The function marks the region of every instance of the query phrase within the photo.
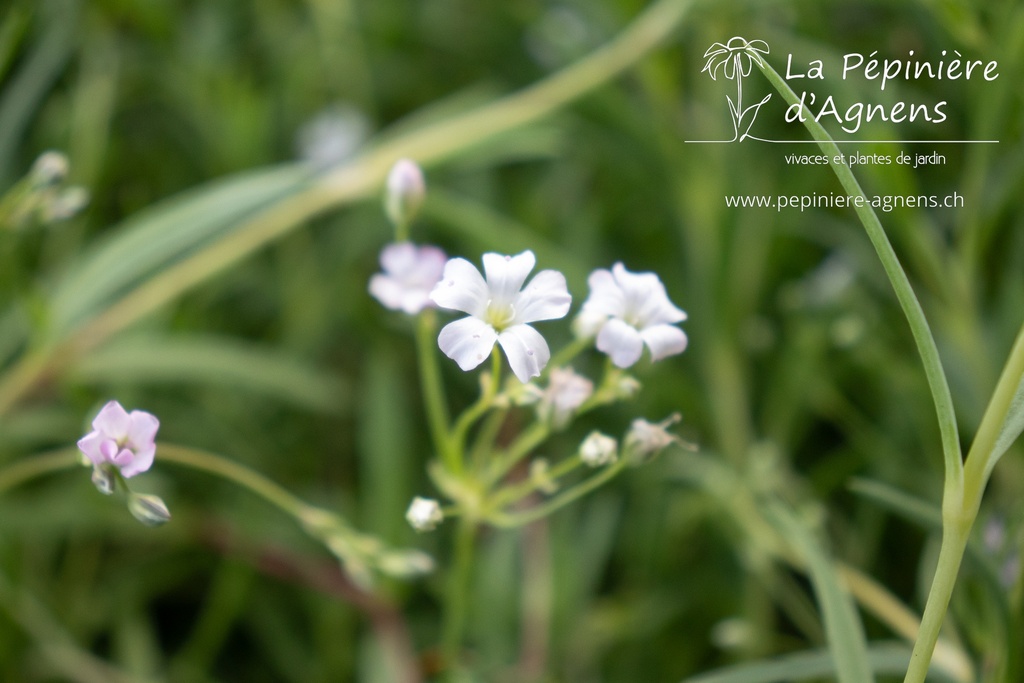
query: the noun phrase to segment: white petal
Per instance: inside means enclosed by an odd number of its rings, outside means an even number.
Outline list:
[[[583,312],[596,316],[601,315],[608,317],[622,317],[625,312],[625,301],[622,290],[609,270],[600,269],[592,272],[588,279],[588,284],[590,288],[590,293],[583,306]]]
[[[467,317],[448,324],[441,331],[438,338],[439,347],[447,356],[456,362],[463,371],[471,370],[481,364],[490,353],[497,338],[497,334],[491,326],[474,317]]]
[[[498,341],[507,356],[513,372],[520,382],[527,383],[531,377],[538,377],[550,358],[549,348],[542,335],[529,325],[517,324],[503,331],[498,337]]]
[[[558,319],[563,317],[568,313],[572,299],[567,289],[565,277],[560,272],[552,270],[544,270],[537,274],[515,299],[514,307],[515,311],[515,323],[528,323],[536,321]]]
[[[490,295],[487,284],[475,266],[463,258],[453,258],[446,263],[441,281],[432,290],[430,297],[438,306],[461,311],[474,316],[483,317]]]
[[[611,319],[601,328],[596,341],[597,348],[611,357],[613,363],[620,368],[630,367],[638,361],[642,353],[643,341],[638,331],[619,319]]]
[[[491,298],[497,306],[512,304],[522,287],[527,277],[535,265],[536,260],[532,251],[527,250],[516,256],[507,256],[495,253],[487,253],[483,255],[483,262],[485,275]]]
[[[652,359],[656,361],[668,356],[681,353],[686,349],[688,341],[685,333],[680,329],[671,325],[663,324],[645,328],[639,333],[651,351]]]
[[[679,322],[686,319],[686,314],[670,302],[664,287],[658,276],[652,272],[633,273],[629,271],[620,263],[613,265],[613,272],[616,282],[622,288],[626,313],[617,317],[627,317],[641,327],[658,324]]]

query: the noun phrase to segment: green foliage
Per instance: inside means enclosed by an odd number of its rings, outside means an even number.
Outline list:
[[[858,1],[663,3],[638,28],[630,23],[645,8],[632,0],[484,3],[465,0],[193,2],[13,0],[0,7],[0,191],[15,186],[45,149],[63,150],[70,160],[69,183],[87,188],[92,201],[69,221],[0,229],[0,467],[0,570],[0,681],[417,681],[433,675],[441,639],[438,616],[456,524],[416,536],[402,520],[410,495],[434,491],[424,469],[432,458],[409,320],[378,307],[365,290],[390,231],[378,200],[385,171],[397,156],[416,155],[427,171],[427,199],[411,237],[478,263],[480,251],[536,251],[539,267],[564,271],[577,308],[590,270],[622,260],[630,270],[659,272],[672,299],[689,313],[686,354],[635,368],[644,390],[631,411],[653,420],[680,411],[679,432],[702,452],[670,452],[548,518],[515,530],[488,529],[477,538],[477,570],[471,586],[466,657],[483,681],[896,681],[903,674],[928,589],[942,517],[944,450],[929,384],[898,301],[853,210],[726,209],[723,196],[843,193],[838,180],[820,168],[785,164],[780,144],[696,145],[683,140],[732,134],[723,84],[700,73],[706,46],[737,34],[768,41],[772,66],[853,52],[956,51],[1000,64],[997,82],[893,82],[891,100],[948,101],[943,129],[870,122],[864,138],[998,139],[1000,144],[938,147],[947,163],[923,169],[867,164],[852,171],[868,195],[962,194],[963,209],[898,209],[878,215],[934,335],[965,445],[977,434],[1024,312],[1024,95],[1024,11],[1015,0],[901,3]],[[91,487],[86,470],[29,480],[27,467],[81,437],[95,408],[111,398],[160,416],[161,438],[222,454],[391,545],[422,548],[439,561],[438,573],[412,581],[385,579],[365,593],[340,571],[337,559],[274,508],[209,476],[160,463],[138,486],[166,501],[174,519],[148,530]],[[988,429],[988,490],[977,516],[1003,530],[999,545],[974,534],[932,669],[936,681],[1015,683],[1024,674],[1018,644],[1024,628],[1024,475],[1021,382],[1008,378],[1006,411]],[[331,111],[348,150],[326,166],[297,160],[302,126]],[[620,413],[598,409],[546,444],[544,457],[571,453],[591,429],[624,430]],[[779,139],[806,135],[769,113],[775,97],[763,105],[751,132]],[[452,393],[471,402],[477,381],[440,356],[442,377]],[[835,78],[827,84],[844,103],[878,98],[877,88]],[[756,70],[744,83],[747,105],[773,91]],[[863,152],[891,153],[885,145],[856,146]]]

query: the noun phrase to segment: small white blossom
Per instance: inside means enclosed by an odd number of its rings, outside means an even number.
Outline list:
[[[425,180],[421,169],[416,163],[408,159],[400,159],[392,167],[387,177],[385,199],[385,211],[390,221],[396,226],[409,224],[417,214],[425,198],[426,188]]]
[[[590,294],[575,322],[576,332],[582,336],[597,335],[596,347],[610,356],[614,364],[623,368],[631,366],[640,359],[644,344],[650,349],[652,361],[683,352],[688,344],[684,331],[673,325],[686,319],[686,313],[671,303],[658,276],[653,273],[631,273],[620,263],[616,263],[611,271],[602,269],[594,271],[589,278]]]
[[[543,392],[542,397],[537,409],[540,416],[545,419],[549,419],[555,428],[559,429],[568,424],[578,409],[593,393],[594,386],[592,381],[576,373],[570,368],[555,368],[550,373],[550,379],[547,389]]]
[[[668,446],[679,441],[677,436],[667,431],[667,428],[681,419],[680,414],[675,414],[660,423],[651,423],[642,419],[637,419],[632,422],[630,429],[625,437],[625,449],[629,456],[638,463],[649,459]]]
[[[431,294],[431,299],[439,306],[468,313],[467,317],[448,324],[442,329],[438,339],[441,350],[465,371],[475,368],[486,359],[497,342],[504,350],[514,374],[523,383],[540,374],[550,357],[550,351],[545,339],[528,323],[561,318],[567,314],[571,303],[564,276],[555,270],[542,270],[524,288],[524,282],[535,264],[535,256],[530,250],[514,256],[506,256],[495,253],[484,254],[483,261],[486,278],[467,260],[460,258],[450,259],[445,266],[443,277]]]
[[[383,249],[380,256],[380,262],[384,272],[372,276],[369,285],[369,291],[381,304],[390,309],[403,311],[410,315],[415,315],[424,308],[431,305],[430,293],[441,277],[447,257],[442,250],[433,246],[418,247],[408,242],[390,244]]]
[[[409,507],[406,514],[406,519],[415,530],[421,532],[431,531],[437,527],[443,520],[443,513],[440,506],[436,500],[419,497],[415,497]]]
[[[582,461],[590,467],[598,467],[614,463],[617,459],[618,444],[615,439],[594,430],[585,439],[580,446],[579,455]]]

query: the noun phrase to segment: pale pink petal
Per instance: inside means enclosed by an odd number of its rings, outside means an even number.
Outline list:
[[[652,360],[656,361],[668,356],[681,353],[686,349],[688,341],[685,333],[677,327],[666,324],[661,324],[648,327],[640,331],[640,335],[651,351]]]
[[[463,371],[471,370],[481,364],[489,355],[497,338],[497,334],[492,327],[481,320],[473,317],[467,317],[448,324],[441,331],[438,338],[439,347],[447,356],[456,362]]]
[[[488,302],[491,297],[487,284],[476,267],[463,258],[453,258],[446,263],[441,281],[432,290],[430,297],[439,307],[457,310],[479,318],[484,316]]]
[[[396,310],[403,310],[404,302],[406,295],[406,290],[400,282],[390,276],[382,274],[376,274],[371,277],[369,285],[369,293],[384,306],[389,309]]]
[[[547,344],[542,335],[529,325],[517,324],[503,331],[498,337],[498,341],[506,355],[513,372],[520,382],[527,383],[531,377],[538,377],[550,358],[550,352]]]
[[[155,452],[155,446],[137,450],[129,463],[121,467],[121,473],[125,478],[129,478],[146,471],[150,468],[154,460]]]
[[[103,464],[106,460],[101,451],[101,443],[107,439],[99,431],[93,431],[80,439],[77,443],[79,450],[92,462],[97,465]]]
[[[568,313],[572,299],[567,289],[565,277],[559,272],[552,270],[544,270],[537,274],[523,290],[516,297],[514,305],[516,322],[525,323],[562,318]]]
[[[615,365],[621,368],[629,367],[636,363],[642,354],[643,341],[638,331],[621,320],[612,318],[601,329],[597,336],[596,345],[599,350],[609,355]]]
[[[416,266],[417,250],[413,243],[405,242],[387,244],[382,250],[379,258],[382,269],[387,273],[393,275],[399,275],[407,272]]]
[[[137,451],[143,449],[151,447],[155,441],[155,437],[159,427],[159,420],[153,415],[144,411],[135,410],[130,413],[131,425],[128,434],[128,444]]]
[[[495,253],[484,253],[483,258],[484,270],[491,300],[498,306],[512,304],[519,293],[527,277],[534,267],[536,260],[532,251],[527,250],[515,256],[508,256]]]
[[[130,426],[131,418],[118,401],[109,401],[101,410],[92,423],[93,428],[111,438],[121,439],[127,436]]]

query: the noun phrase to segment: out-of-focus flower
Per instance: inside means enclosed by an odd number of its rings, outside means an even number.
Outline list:
[[[369,134],[370,125],[364,113],[353,105],[340,103],[329,107],[302,127],[298,135],[298,146],[301,157],[318,170],[328,168],[352,156]]]
[[[683,331],[672,324],[686,320],[686,313],[672,304],[658,276],[653,273],[634,273],[627,270],[622,263],[616,263],[611,270],[600,269],[593,272],[588,279],[590,294],[575,322],[576,332],[582,336],[597,335],[597,348],[610,356],[614,364],[623,368],[631,366],[640,359],[644,344],[650,349],[652,361],[683,352],[687,345],[687,337]]]
[[[408,242],[388,244],[381,252],[380,261],[383,272],[372,277],[369,284],[369,291],[381,304],[390,309],[403,311],[413,316],[432,303],[430,293],[440,280],[445,266],[446,256],[442,250],[433,246],[418,247]]]
[[[568,424],[579,407],[593,394],[594,386],[592,381],[576,373],[570,368],[553,368],[550,373],[550,380],[547,388],[543,393],[537,408],[538,414],[544,419],[550,420],[553,426],[558,430]]]
[[[759,66],[763,65],[761,54],[769,54],[769,47],[765,41],[761,40],[748,41],[740,36],[735,36],[725,44],[716,42],[703,54],[707,61],[702,71],[707,71],[713,80],[717,80],[717,74],[720,68],[726,79],[733,80],[738,73],[745,77],[751,74],[752,63],[756,62]]]
[[[659,423],[651,423],[642,419],[637,419],[633,421],[624,441],[624,450],[633,461],[639,464],[648,460],[668,446],[679,441],[677,436],[667,431],[667,428],[681,419],[680,414],[675,414]]]
[[[524,287],[524,282],[536,263],[534,254],[528,250],[516,256],[506,256],[495,253],[484,254],[483,261],[486,280],[468,260],[457,258],[449,260],[445,266],[443,277],[431,294],[431,299],[439,306],[468,313],[467,317],[448,324],[442,329],[438,339],[441,350],[465,371],[475,368],[487,358],[496,342],[501,345],[517,378],[525,383],[532,377],[538,376],[550,358],[550,351],[545,339],[528,323],[565,317],[571,303],[564,276],[555,270],[542,270]]]
[[[387,176],[385,198],[385,211],[392,224],[396,226],[408,225],[415,217],[421,207],[425,197],[426,189],[425,180],[421,169],[416,163],[408,159],[401,159],[394,164]]]
[[[584,463],[591,467],[599,467],[613,463],[617,460],[618,445],[615,439],[594,430],[583,441],[579,450],[579,456]]]
[[[440,506],[436,500],[419,497],[415,497],[409,507],[406,514],[406,519],[415,530],[421,532],[431,531],[437,527],[443,520],[443,513]]]
[[[160,424],[157,418],[148,412],[136,410],[129,413],[116,401],[109,401],[92,422],[93,430],[77,442],[78,447],[97,469],[110,465],[118,468],[123,477],[129,478],[149,469],[153,462],[156,448],[155,436]]]
[[[40,155],[33,164],[30,175],[34,185],[38,187],[46,187],[59,184],[65,179],[69,171],[69,162],[67,156],[61,152],[51,150]]]
[[[529,477],[531,481],[538,490],[546,494],[550,494],[556,492],[559,487],[557,482],[552,476],[549,462],[543,458],[537,458],[530,463]]]

